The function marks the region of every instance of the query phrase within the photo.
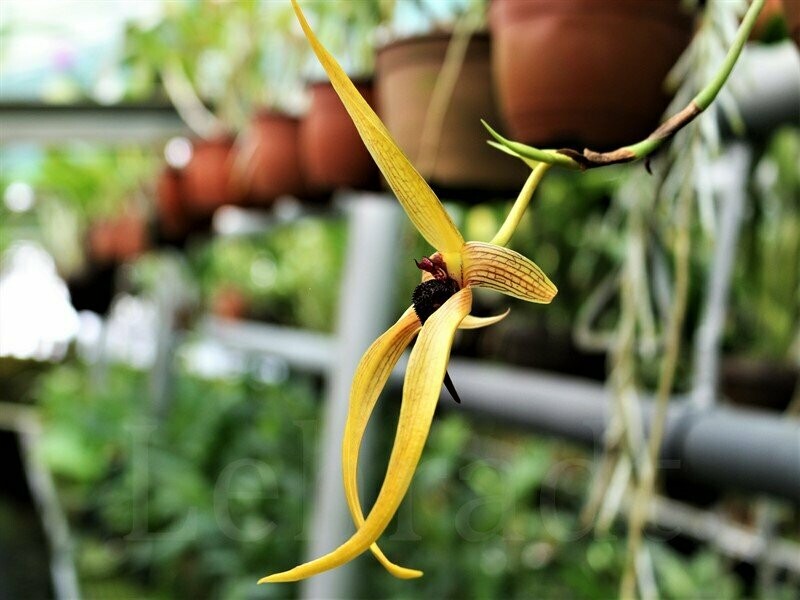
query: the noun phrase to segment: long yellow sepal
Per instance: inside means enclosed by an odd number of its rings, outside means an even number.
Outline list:
[[[410,484],[426,441],[439,396],[454,335],[459,323],[469,314],[472,302],[472,291],[465,287],[449,299],[428,320],[422,329],[418,340],[411,353],[405,379],[403,396],[394,446],[390,457],[385,479],[374,505],[361,528],[346,542],[329,554],[290,570],[263,578],[258,583],[297,581],[345,564],[363,552],[373,544],[387,527],[398,508]]]
[[[342,463],[345,494],[352,517],[357,528],[364,523],[363,513],[358,494],[357,474],[360,446],[370,418],[378,398],[398,360],[421,326],[413,308],[409,308],[396,323],[373,343],[361,358],[351,387],[350,404],[343,442]],[[390,561],[375,543],[369,548],[377,559],[393,576],[403,579],[422,577],[422,571],[398,566]],[[476,317],[468,314],[459,325],[459,329],[475,329],[489,326],[503,320],[511,312],[507,309],[504,313],[490,317]]]
[[[409,308],[394,325],[376,340],[363,355],[356,371],[351,388],[349,411],[343,440],[342,459],[343,478],[346,498],[356,528],[360,528],[364,523],[364,519],[357,488],[357,472],[360,446],[371,415],[379,396],[399,358],[421,327],[420,323],[413,308]],[[385,556],[375,542],[369,547],[377,559],[393,576],[403,579],[422,577],[422,571],[402,567],[393,563]]]
[[[462,255],[464,284],[496,290],[511,296],[535,303],[550,303],[556,294],[557,288],[537,265],[522,255],[507,248],[483,242],[468,242],[464,247]]]
[[[458,252],[464,243],[464,239],[430,187],[399,148],[376,114],[364,99],[339,65],[314,34],[296,0],[292,0],[294,11],[307,38],[357,129],[367,148],[412,222],[429,244],[441,252]]]

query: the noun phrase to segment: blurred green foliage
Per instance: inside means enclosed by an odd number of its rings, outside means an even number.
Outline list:
[[[302,561],[315,472],[314,459],[319,415],[316,384],[296,376],[277,384],[261,384],[254,378],[208,381],[182,370],[177,377],[170,404],[157,411],[149,400],[147,374],[111,364],[103,374],[80,363],[58,367],[42,380],[39,395],[45,426],[41,456],[56,475],[61,499],[71,520],[82,587],[86,598],[234,598],[294,597],[295,586],[255,586],[258,576]],[[357,563],[362,572],[354,591],[358,597],[426,598],[606,598],[615,596],[624,552],[624,536],[615,532],[599,539],[579,527],[576,516],[587,482],[590,463],[584,452],[564,444],[474,422],[452,412],[437,419],[410,494],[381,541],[389,556],[401,564],[424,569],[424,579],[409,581],[394,580],[367,552]],[[716,554],[704,549],[686,557],[663,543],[652,542],[657,578],[664,598],[738,598],[742,584]],[[382,413],[373,425],[379,429],[376,466],[388,452],[394,419]],[[395,405],[390,399],[384,404],[389,414]]]
[[[99,379],[84,365],[63,365],[43,379],[39,394],[46,430],[40,454],[57,477],[60,494],[78,538],[78,562],[87,597],[125,597],[126,590],[136,590],[135,596],[158,598],[193,597],[218,598],[283,597],[286,589],[256,588],[255,583],[269,566],[295,562],[303,549],[305,519],[314,475],[313,435],[318,419],[315,384],[299,377],[280,384],[263,384],[252,378],[208,381],[182,372],[177,377],[169,405],[156,412],[148,398],[148,376],[115,364]]]
[[[800,360],[800,167],[800,129],[787,127],[779,131],[767,142],[755,167],[751,184],[753,201],[747,213],[740,246],[741,260],[736,261],[732,298],[732,309],[726,334],[726,345],[731,352],[784,360]]]
[[[90,144],[73,143],[65,146],[26,153],[20,156],[0,151],[0,160],[3,164],[0,187],[7,194],[10,185],[29,185],[35,202],[31,208],[22,212],[12,212],[4,202],[0,207],[0,254],[17,239],[33,240],[42,244],[55,259],[61,274],[67,277],[81,270],[85,262],[85,237],[88,226],[95,220],[118,216],[129,210],[142,215],[149,215],[154,189],[153,176],[157,159],[152,149],[133,146],[101,147]]]
[[[137,203],[146,203],[145,196],[153,191],[149,187],[156,165],[156,158],[151,149],[132,146],[115,148],[100,148],[90,145],[73,144],[69,146],[51,149],[45,152],[31,183],[35,186],[37,193],[42,199],[61,202],[67,205],[85,221],[95,217],[115,216],[123,209]]]
[[[219,2],[201,0],[190,2],[164,2],[164,16],[155,24],[130,24],[126,31],[123,68],[128,72],[128,99],[145,100],[161,97],[167,92],[172,103],[181,104],[187,90],[172,89],[164,80],[179,80],[187,84],[191,94],[203,100],[228,127],[241,127],[254,110],[263,106],[297,112],[296,100],[302,88],[301,70],[309,51],[301,34],[294,27],[294,15],[289,2]]]
[[[213,304],[216,293],[233,290],[241,294],[246,303],[246,316],[287,325],[293,325],[321,331],[333,331],[343,266],[346,231],[345,223],[339,218],[309,217],[278,226],[263,234],[244,237],[220,237],[198,249],[190,258],[208,307]]]

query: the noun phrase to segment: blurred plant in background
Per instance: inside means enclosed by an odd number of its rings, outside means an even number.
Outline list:
[[[796,168],[800,160],[800,137],[796,128],[788,127],[778,131],[766,142],[763,152],[756,162],[751,192],[754,201],[748,215],[741,246],[742,260],[737,261],[733,291],[733,315],[726,333],[726,345],[729,352],[746,353],[750,356],[796,362],[800,361],[800,227],[800,169]]]
[[[207,305],[220,316],[232,318],[245,317],[307,328],[320,331],[333,331],[339,290],[338,285],[342,272],[346,234],[345,223],[340,219],[307,217],[292,223],[276,226],[267,233],[253,236],[221,237],[199,250],[193,261]]]
[[[74,364],[56,368],[41,381],[38,394],[47,434],[38,452],[57,477],[60,495],[76,531],[77,561],[82,590],[87,598],[130,597],[153,598],[174,597],[243,598],[264,597],[252,582],[263,569],[263,560],[291,563],[301,556],[304,540],[319,413],[316,382],[293,375],[289,380],[261,381],[255,369],[244,377],[209,379],[180,368],[171,404],[159,415],[148,400],[148,374],[117,364],[110,365],[98,381],[96,367]],[[587,485],[586,453],[568,445],[473,422],[454,413],[437,420],[409,500],[388,530],[386,545],[398,559],[424,561],[430,569],[422,582],[398,581],[367,558],[359,594],[374,597],[409,597],[608,598],[615,594],[624,554],[624,533],[613,531],[597,539],[578,525],[576,514]],[[659,543],[656,572],[665,598],[741,598],[742,584],[713,551],[698,549],[687,556]],[[296,588],[273,587],[272,597],[295,597]],[[389,436],[379,435],[384,453],[389,451]]]
[[[57,368],[42,381],[39,396],[47,434],[39,451],[58,479],[62,502],[77,530],[78,566],[85,597],[252,597],[253,582],[266,555],[289,563],[302,551],[304,522],[313,455],[313,437],[318,417],[315,383],[295,376],[289,381],[261,381],[253,374],[235,378],[208,380],[182,370],[176,378],[170,404],[159,414],[149,401],[147,373],[112,364],[99,381],[87,365],[76,364]]]
[[[265,106],[297,112],[303,83],[296,77],[306,57],[298,43],[301,39],[292,35],[291,14],[282,2],[203,2],[169,2],[164,4],[164,16],[158,22],[128,26],[123,63],[130,72],[130,96],[139,100],[156,98],[165,92],[190,126],[202,137],[213,136],[244,125],[254,109]],[[264,34],[270,31],[282,31],[280,36]]]

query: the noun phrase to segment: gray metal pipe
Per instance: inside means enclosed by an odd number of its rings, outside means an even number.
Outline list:
[[[681,479],[714,488],[742,490],[768,494],[800,502],[800,422],[769,413],[716,406],[697,408],[684,399],[676,398],[668,414],[662,457],[671,461]],[[601,445],[609,413],[610,396],[601,384],[527,370],[485,364],[477,361],[454,359],[448,367],[463,400],[463,408],[517,426],[591,445]],[[652,401],[645,399],[643,414],[646,430],[652,411]],[[440,401],[448,407],[454,405],[448,395],[443,393]]]
[[[769,494],[800,502],[800,425],[797,420],[785,419],[767,413],[716,406],[696,413],[689,408],[675,420],[674,445],[669,449],[680,462],[680,474],[687,479],[717,488],[731,488]]]
[[[734,489],[767,494],[800,502],[800,423],[776,414],[721,406],[696,407],[683,398],[675,397],[669,410],[662,455],[677,467],[675,474],[688,481],[720,489]],[[511,425],[560,437],[588,445],[601,445],[609,414],[610,395],[603,385],[595,382],[474,360],[455,358],[448,367],[463,400],[462,409]],[[227,325],[216,321],[206,331],[218,340],[235,347],[284,357],[289,363],[307,370],[321,372],[329,367],[335,354],[327,337],[287,328],[240,323]],[[401,384],[406,365],[403,358],[393,374],[393,385]],[[652,410],[652,401],[644,399],[643,418],[646,429]],[[446,392],[440,400],[446,409],[458,408]]]

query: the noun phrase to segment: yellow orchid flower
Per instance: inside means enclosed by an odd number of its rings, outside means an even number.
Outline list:
[[[342,565],[370,549],[387,570],[398,578],[414,578],[423,575],[421,571],[395,565],[379,549],[377,541],[392,519],[408,489],[427,438],[443,382],[456,329],[467,329],[487,326],[502,320],[509,312],[494,317],[480,318],[469,315],[472,304],[472,287],[484,287],[532,302],[549,303],[558,290],[536,264],[518,253],[504,247],[519,221],[537,184],[548,168],[547,164],[536,164],[506,221],[491,243],[465,242],[437,197],[396,144],[378,117],[361,96],[340,66],[315,36],[296,1],[291,0],[301,26],[372,156],[413,224],[437,252],[417,262],[423,272],[423,281],[414,291],[412,304],[399,320],[367,349],[358,366],[351,389],[349,412],[345,428],[342,454],[345,495],[357,530],[351,538],[329,554],[289,570],[262,578],[259,583],[297,581]],[[396,435],[382,487],[369,515],[364,518],[358,495],[357,470],[359,449],[369,419],[379,395],[401,355],[418,333],[419,338],[411,351],[403,387],[403,396]]]

